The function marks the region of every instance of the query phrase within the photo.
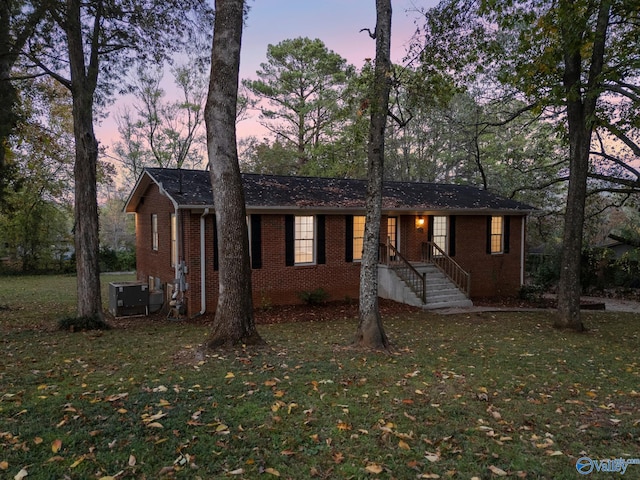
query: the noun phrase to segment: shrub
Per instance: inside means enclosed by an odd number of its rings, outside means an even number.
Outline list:
[[[298,293],[298,298],[308,305],[316,305],[323,304],[329,297],[329,295],[323,288],[319,287],[314,290],[310,291],[302,291]]]
[[[107,330],[111,328],[103,319],[96,315],[92,316],[74,317],[67,317],[58,321],[58,329],[73,332],[77,331],[100,330]]]

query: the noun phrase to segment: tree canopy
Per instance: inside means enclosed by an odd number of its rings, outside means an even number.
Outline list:
[[[637,2],[624,0],[574,1],[488,1],[446,0],[435,9],[425,12],[424,36],[416,47],[420,49],[422,64],[426,71],[455,72],[459,81],[499,96],[514,96],[524,105],[510,113],[507,119],[516,117],[526,111],[547,112],[564,135],[568,168],[562,178],[568,182],[558,314],[556,325],[583,329],[579,313],[580,265],[585,203],[590,187],[591,191],[637,192],[640,185],[638,170],[630,163],[639,153],[637,116],[631,114],[639,108],[640,53],[636,47],[639,30]]]
[[[260,121],[275,137],[275,141],[295,155],[295,160],[288,173],[300,173],[306,165],[322,156],[322,146],[335,139],[346,113],[344,93],[347,84],[354,71],[344,58],[328,49],[320,39],[296,38],[282,41],[278,44],[267,46],[267,62],[262,63],[257,73],[258,80],[246,80],[242,83],[256,98],[260,112]]]

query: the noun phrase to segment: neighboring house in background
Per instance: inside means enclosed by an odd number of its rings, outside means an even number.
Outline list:
[[[380,296],[436,308],[453,303],[433,295],[439,286],[431,285],[429,278],[440,275],[425,263],[437,264],[456,281],[463,298],[513,296],[517,294],[524,278],[526,216],[533,208],[470,186],[401,182],[384,182],[381,237]],[[300,293],[322,288],[331,300],[356,299],[359,294],[360,261],[363,242],[366,182],[361,180],[243,174],[251,257],[254,307],[300,303]],[[139,280],[149,282],[152,290],[165,289],[165,298],[181,296],[189,316],[215,310],[218,293],[218,238],[215,227],[215,209],[208,171],[148,168],[139,178],[125,206],[126,212],[136,214],[137,275]]]
[[[611,250],[613,253],[616,260],[621,258],[625,254],[630,251],[640,247],[637,243],[614,234],[609,234],[607,238],[599,247]]]

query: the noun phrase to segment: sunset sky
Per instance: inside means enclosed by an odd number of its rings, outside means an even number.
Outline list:
[[[330,49],[344,57],[348,62],[359,68],[364,64],[364,59],[375,57],[375,41],[370,38],[367,32],[359,32],[364,28],[375,29],[375,0],[249,0],[250,9],[249,16],[244,29],[241,56],[241,78],[255,78],[255,73],[266,59],[266,52],[268,44],[276,44],[284,40],[299,37],[319,38]],[[393,0],[392,37],[392,61],[400,63],[405,55],[407,45],[415,30],[414,22],[419,15],[415,10],[437,5],[436,0]],[[110,150],[110,145],[119,139],[112,113],[125,106],[130,99],[124,98],[116,102],[111,109],[112,114],[96,129],[100,142]],[[266,130],[257,123],[257,112],[252,112],[252,118],[238,123],[238,139],[250,135],[260,135]],[[169,75],[164,80],[170,84]]]
[[[369,37],[368,32],[359,32],[364,28],[375,29],[375,0],[258,0],[248,2],[251,8],[243,34],[241,65],[241,78],[253,78],[261,63],[266,61],[266,52],[268,44],[276,44],[284,40],[299,37],[320,38],[328,48],[339,54],[359,69],[364,63],[364,59],[375,57],[375,41]],[[392,25],[392,61],[401,62],[405,54],[407,43],[415,32],[414,20],[418,18],[417,9],[434,6],[438,3],[433,0],[393,0],[392,5],[393,10]],[[262,131],[255,118],[241,122],[238,126],[238,136],[241,137]]]

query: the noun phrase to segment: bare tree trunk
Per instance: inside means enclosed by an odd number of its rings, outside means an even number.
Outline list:
[[[385,134],[390,88],[390,47],[392,10],[390,0],[376,0],[376,10],[377,20],[375,32],[376,48],[373,94],[371,101],[371,115],[368,151],[368,180],[366,204],[366,218],[363,253],[360,276],[359,309],[359,323],[354,342],[356,346],[384,350],[389,350],[389,342],[383,327],[378,304],[378,263],[382,201],[382,189],[384,166],[384,154]]]
[[[595,112],[599,91],[600,76],[603,70],[606,41],[612,0],[601,0],[591,53],[590,64],[586,86],[582,82],[583,55],[579,47],[582,43],[575,35],[582,35],[580,29],[576,29],[574,23],[577,16],[571,14],[576,7],[570,2],[563,1],[560,5],[565,9],[563,17],[564,22],[561,28],[564,54],[564,74],[563,79],[566,96],[567,114],[570,148],[570,165],[569,184],[566,207],[558,298],[558,311],[554,323],[557,328],[569,328],[579,331],[585,330],[580,313],[581,284],[580,279],[582,240],[589,159],[592,134],[595,127]]]
[[[74,169],[75,189],[75,243],[77,272],[78,316],[94,316],[103,317],[100,285],[99,264],[99,226],[97,199],[97,170],[98,144],[93,127],[93,97],[97,84],[98,71],[97,58],[97,51],[92,51],[88,68],[85,64],[80,14],[81,4],[79,0],[68,0],[67,7],[66,27],[71,75],[71,87],[73,102],[73,119],[76,153]],[[94,35],[97,39],[101,15],[97,11]]]
[[[205,113],[209,157],[218,232],[219,278],[219,297],[212,331],[207,343],[210,348],[243,344],[264,343],[256,330],[253,314],[251,275],[244,195],[238,160],[236,140],[236,112],[244,2],[240,0],[216,0],[215,5],[216,10],[212,51],[210,84]]]

